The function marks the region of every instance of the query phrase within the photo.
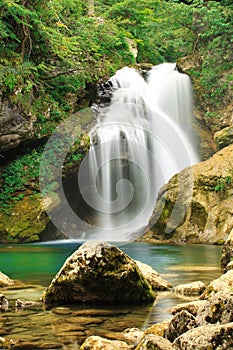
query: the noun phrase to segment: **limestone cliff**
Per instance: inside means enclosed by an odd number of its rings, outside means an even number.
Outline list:
[[[206,243],[215,244],[222,244],[227,238],[233,226],[233,189],[232,185],[233,175],[233,144],[219,151],[212,157],[189,168],[184,169],[181,173],[174,176],[167,184],[163,186],[159,193],[155,209],[150,221],[150,230],[144,235],[143,240],[149,241],[158,240],[168,240],[172,242]]]

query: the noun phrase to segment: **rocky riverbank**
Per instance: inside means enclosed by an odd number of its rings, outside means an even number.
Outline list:
[[[24,315],[34,311],[31,317],[31,331],[25,333],[26,339],[19,339],[16,332],[12,338],[0,338],[2,349],[56,349],[63,348],[59,341],[50,343],[32,335],[36,326],[39,332],[42,318],[49,324],[54,317],[59,317],[54,326],[53,332],[59,337],[69,336],[72,329],[74,342],[66,348],[85,350],[111,349],[144,350],[153,348],[162,350],[173,349],[195,349],[199,350],[214,349],[222,350],[229,349],[233,346],[232,336],[233,332],[233,276],[232,263],[230,262],[223,275],[213,281],[206,286],[200,281],[173,287],[158,275],[158,273],[146,265],[136,262],[123,253],[120,249],[102,242],[89,242],[80,247],[65,263],[43,295],[43,303],[35,303],[17,300],[18,316],[23,320]],[[146,329],[139,328],[135,316],[130,318],[129,305],[136,302],[138,310],[145,308],[145,303],[150,303],[163,290],[168,290],[187,299],[188,302],[172,307],[169,311],[172,316],[164,322],[155,324]],[[70,304],[70,300],[48,300],[51,304],[46,313],[40,312],[46,303],[46,296],[52,291],[54,296],[60,293],[60,297],[69,294],[73,299],[72,303],[83,305],[82,309],[74,311]],[[2,312],[7,312],[7,296],[14,282],[4,275],[0,275],[1,281],[1,288],[5,288],[1,296],[1,306]],[[104,322],[108,322],[114,314],[125,314],[129,328],[122,329],[123,324],[115,321],[115,325],[111,322],[108,326],[111,331],[106,332],[101,331]],[[94,307],[92,303],[88,306],[76,297],[80,292],[81,281],[84,281],[82,293],[94,297],[95,292],[99,299],[99,308]],[[117,304],[120,308],[110,311],[101,308],[101,288],[94,289],[95,282],[100,278],[102,287],[102,303],[108,295],[112,296],[111,304]],[[121,281],[125,285],[124,298],[128,297],[126,305],[122,308],[121,300],[118,300],[118,294],[122,289]],[[140,286],[146,295],[150,295],[146,302],[145,298],[137,299],[144,294],[138,292],[139,285],[137,281],[141,281]],[[135,293],[132,286],[132,270],[136,277]],[[131,281],[131,292],[127,293],[127,281]],[[106,283],[115,279],[116,283],[111,283],[106,288]],[[228,241],[224,247],[232,246],[232,242]],[[228,252],[228,258],[230,261],[233,255]],[[62,290],[61,285],[66,285],[66,289]],[[93,323],[96,327],[87,328]],[[40,317],[35,317],[35,310]],[[114,293],[111,289],[112,285]]]

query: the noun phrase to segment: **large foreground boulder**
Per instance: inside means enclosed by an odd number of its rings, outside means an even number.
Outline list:
[[[91,241],[84,244],[68,258],[45,292],[42,298],[45,303],[49,304],[86,303],[119,304],[132,304],[151,303],[155,297],[151,287],[140,271],[135,261],[128,256],[118,248],[110,244],[96,241]]]

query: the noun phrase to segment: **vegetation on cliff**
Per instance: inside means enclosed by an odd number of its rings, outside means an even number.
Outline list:
[[[134,63],[134,59],[129,49],[129,39],[135,42],[138,50],[137,62],[147,61],[155,64],[165,61],[175,61],[180,57],[197,53],[202,59],[201,66],[192,72],[194,76],[199,76],[203,92],[216,103],[222,103],[221,95],[225,92],[233,75],[226,71],[231,70],[232,54],[232,4],[228,1],[209,1],[197,0],[189,1],[139,0],[106,1],[102,0],[95,1],[95,11],[91,16],[88,6],[89,2],[84,0],[58,0],[34,2],[30,0],[23,1],[4,0],[0,1],[0,35],[2,43],[0,50],[0,86],[2,94],[13,100],[28,104],[36,116],[38,123],[47,123],[46,112],[50,109],[49,119],[61,119],[61,113],[67,113],[71,108],[69,101],[68,94],[76,94],[81,89],[103,77],[112,74],[121,66]],[[220,79],[224,70],[228,77],[223,85]]]

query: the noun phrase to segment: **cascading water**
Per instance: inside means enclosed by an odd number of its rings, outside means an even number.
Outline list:
[[[127,241],[136,237],[143,227],[147,225],[155,204],[157,194],[162,185],[168,181],[173,175],[188,166],[197,162],[198,158],[195,151],[191,126],[192,122],[192,93],[190,80],[187,76],[176,71],[174,64],[163,64],[153,68],[149,73],[147,82],[133,69],[126,67],[118,71],[110,80],[114,91],[110,106],[100,108],[97,125],[91,130],[91,148],[89,154],[89,175],[92,195],[88,199],[89,204],[96,209],[96,230],[90,237],[111,241]]]
[[[135,69],[126,67],[118,71],[105,86],[112,87],[111,99],[103,92],[102,96],[105,103],[93,108],[97,113],[97,124],[91,131],[91,145],[89,153],[85,156],[80,165],[77,180],[72,179],[72,188],[63,182],[64,175],[62,170],[68,154],[75,141],[80,138],[79,122],[76,116],[72,116],[59,125],[46,144],[40,164],[40,188],[45,208],[54,226],[68,238],[78,240],[98,239],[110,241],[129,241],[141,236],[144,226],[148,227],[148,223],[154,207],[159,189],[175,174],[186,168],[185,177],[177,176],[178,186],[177,200],[169,219],[172,225],[167,225],[166,229],[177,226],[182,219],[192,194],[192,175],[189,166],[199,161],[195,152],[194,141],[192,133],[192,97],[191,85],[188,77],[176,71],[174,64],[163,64],[152,68],[149,72],[145,81]],[[156,207],[156,215],[160,214]]]

